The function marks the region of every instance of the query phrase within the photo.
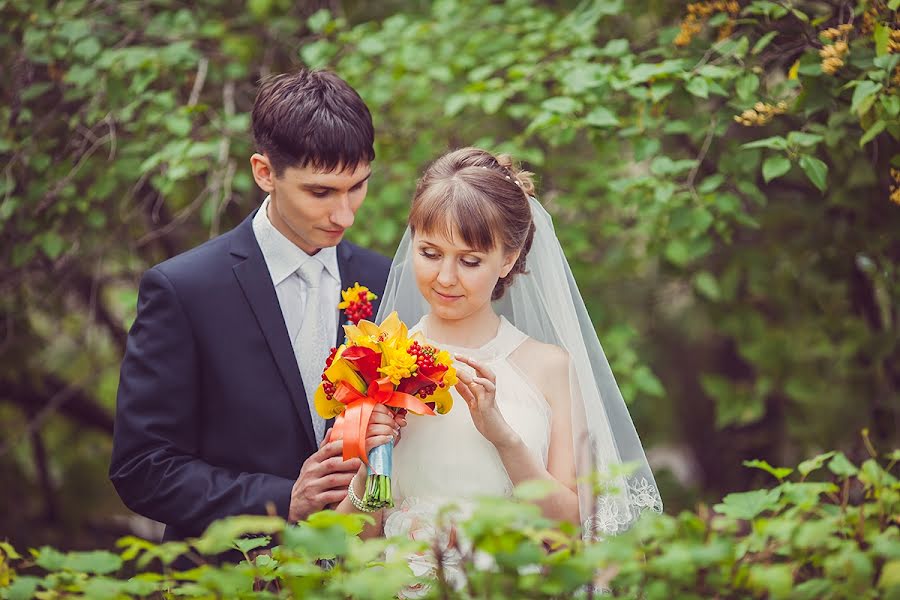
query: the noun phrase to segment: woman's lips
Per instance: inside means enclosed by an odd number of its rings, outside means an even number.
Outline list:
[[[446,301],[453,301],[458,299],[462,297],[461,295],[450,295],[439,292],[437,290],[433,290],[435,293],[437,295],[442,299]]]

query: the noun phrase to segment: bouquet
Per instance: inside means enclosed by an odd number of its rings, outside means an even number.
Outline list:
[[[367,466],[366,490],[362,500],[369,508],[375,509],[393,506],[390,477],[393,443],[377,447],[367,454],[365,447],[366,433],[371,415],[376,404],[382,404],[396,410],[405,410],[421,415],[445,414],[453,406],[449,388],[458,382],[450,354],[427,344],[420,334],[409,335],[407,327],[393,311],[380,325],[359,318],[354,322],[353,317],[372,312],[363,305],[375,298],[367,289],[358,284],[343,293],[344,301],[339,306],[346,309],[353,302],[357,303],[349,323],[344,326],[346,340],[344,344],[332,350],[327,360],[321,383],[315,394],[315,409],[325,419],[335,418],[331,439],[343,439],[343,460],[359,457]]]

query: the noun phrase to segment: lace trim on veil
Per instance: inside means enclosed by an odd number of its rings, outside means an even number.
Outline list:
[[[609,536],[622,533],[632,526],[637,519],[646,511],[650,511],[661,514],[663,509],[661,497],[656,486],[649,481],[645,476],[626,477],[625,485],[626,489],[625,494],[604,494],[595,499],[595,509],[593,515],[583,521],[582,525],[583,537],[588,538],[594,538],[600,536]]]

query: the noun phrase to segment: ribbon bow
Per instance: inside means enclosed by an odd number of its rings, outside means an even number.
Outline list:
[[[366,433],[373,410],[377,404],[406,409],[414,413],[435,416],[434,411],[417,398],[409,394],[396,391],[389,377],[384,377],[371,382],[365,395],[344,381],[339,382],[333,398],[347,406],[342,414],[336,417],[331,439],[343,439],[343,457],[345,461],[358,456],[368,466],[367,455],[365,445]]]

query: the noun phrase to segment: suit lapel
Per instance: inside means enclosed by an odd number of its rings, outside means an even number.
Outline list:
[[[275,289],[264,258],[252,230],[252,220],[255,210],[235,231],[235,236],[231,249],[231,253],[242,260],[233,266],[234,273],[258,323],[266,340],[275,362],[313,448],[317,447],[310,413],[302,380]]]
[[[338,266],[341,282],[341,289],[345,290],[360,281],[360,276],[355,267],[356,263],[353,259],[353,249],[347,242],[341,242],[337,247]],[[336,346],[343,344],[345,339],[343,327],[345,320],[343,311],[339,311],[336,341]]]

